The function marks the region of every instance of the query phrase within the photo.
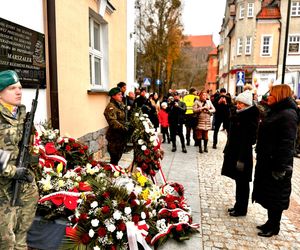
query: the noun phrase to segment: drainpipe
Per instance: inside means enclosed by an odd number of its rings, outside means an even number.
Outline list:
[[[57,67],[57,60],[56,27],[55,4],[56,0],[47,0],[47,15],[48,33],[48,37],[49,59],[49,72],[50,84],[49,82],[50,88],[50,100],[51,120],[51,124],[54,129],[59,129],[59,111],[58,94],[58,90]]]
[[[282,71],[282,75],[281,84],[284,84],[285,73],[286,63],[287,52],[288,42],[289,29],[290,17],[291,1],[292,0],[288,0],[287,18],[286,23],[286,29],[285,38],[284,51],[283,62]]]

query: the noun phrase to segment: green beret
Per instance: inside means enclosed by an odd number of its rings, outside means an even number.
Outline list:
[[[121,89],[119,87],[115,87],[111,89],[108,94],[110,95],[108,96],[113,96],[119,93],[120,91],[121,93]]]
[[[7,87],[18,82],[19,82],[19,80],[18,76],[16,72],[12,70],[8,70],[0,72],[0,91],[1,91]]]

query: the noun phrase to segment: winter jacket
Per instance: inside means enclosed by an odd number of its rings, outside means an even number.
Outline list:
[[[161,108],[158,114],[159,124],[163,127],[169,127],[168,118],[168,114],[166,110],[162,109]]]
[[[230,123],[227,142],[224,151],[224,159],[221,174],[229,177],[233,179],[236,179],[240,177],[244,179],[252,180],[253,159],[252,150],[252,145],[254,145],[256,141],[257,129],[258,125],[259,111],[256,106],[252,106],[243,110],[234,112],[230,118]],[[244,163],[244,169],[239,171],[238,171],[236,167],[238,161]]]
[[[193,106],[193,109],[194,113],[198,114],[198,119],[196,128],[200,130],[207,130],[211,129],[211,116],[215,111],[215,109],[213,105],[210,100],[206,100],[205,102],[199,101],[201,100],[196,100]]]
[[[291,191],[291,183],[293,164],[294,145],[296,137],[298,117],[296,104],[292,98],[287,98],[271,106],[269,111],[262,121],[259,127],[258,137],[256,150],[257,152],[257,161],[255,169],[254,184],[252,197],[253,201],[257,202],[267,209],[287,209],[289,206],[289,202]],[[278,172],[282,176],[278,178]]]

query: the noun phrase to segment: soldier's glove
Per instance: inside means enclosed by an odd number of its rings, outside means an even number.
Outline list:
[[[15,175],[14,175],[13,179],[18,180],[25,181],[30,183],[33,182],[33,178],[28,169],[23,167],[19,167],[21,168],[17,168],[16,171]]]
[[[281,180],[285,177],[286,173],[286,171],[272,171],[272,177],[276,180]]]
[[[242,172],[244,171],[244,167],[245,167],[243,162],[239,161],[237,161],[236,167],[237,171]]]

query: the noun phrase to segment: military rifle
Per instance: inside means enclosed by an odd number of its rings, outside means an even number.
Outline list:
[[[30,138],[31,137],[34,120],[35,112],[37,107],[39,90],[39,85],[36,90],[36,94],[35,99],[32,100],[32,102],[31,111],[26,114],[26,119],[24,124],[24,128],[22,140],[16,166],[19,168],[24,167],[22,168],[27,168],[30,162],[30,154],[29,150],[30,150],[29,146]],[[13,193],[11,206],[21,206],[22,204],[21,200],[19,198],[22,181],[20,180],[14,180],[13,185]]]

